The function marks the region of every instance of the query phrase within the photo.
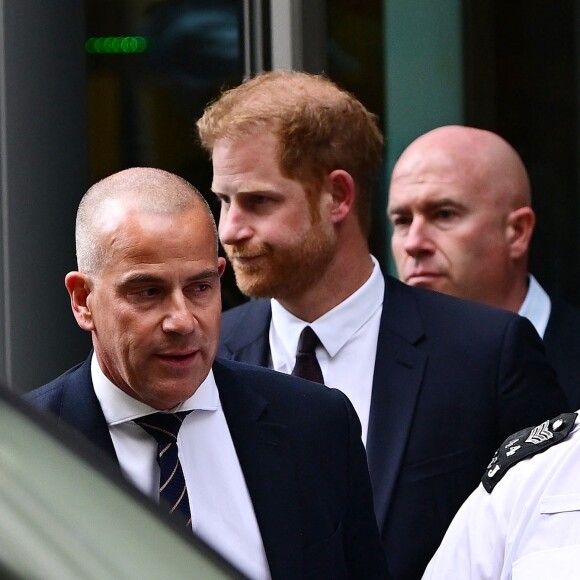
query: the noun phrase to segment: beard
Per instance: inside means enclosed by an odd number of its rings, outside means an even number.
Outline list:
[[[290,300],[306,291],[319,280],[329,265],[335,253],[337,243],[335,233],[331,225],[320,223],[283,245],[272,245],[267,243],[224,245],[225,252],[233,266],[237,285],[242,293],[252,298],[274,298],[280,300]],[[260,256],[255,261],[248,264],[240,263],[237,259],[245,256]]]

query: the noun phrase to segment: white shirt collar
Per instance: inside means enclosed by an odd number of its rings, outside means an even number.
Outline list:
[[[95,353],[93,353],[91,364],[91,373],[94,389],[104,414],[106,421],[109,426],[131,421],[136,418],[157,412],[158,410],[132,397],[114,385],[102,372]],[[214,411],[218,408],[219,400],[219,394],[211,368],[209,374],[193,395],[175,408],[172,412],[196,409]]]
[[[548,295],[533,275],[528,274],[528,291],[525,299],[518,313],[532,322],[539,336],[543,338],[549,320],[551,309],[551,302]]]
[[[330,356],[334,357],[351,338],[371,317],[383,304],[385,282],[377,260],[371,255],[374,267],[370,277],[359,289],[341,303],[310,324]],[[272,298],[271,302],[272,312],[272,324],[275,335],[280,339],[288,357],[294,359],[299,336],[306,323],[289,312],[276,300]]]

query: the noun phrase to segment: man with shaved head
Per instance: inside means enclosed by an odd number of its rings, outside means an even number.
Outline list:
[[[373,512],[372,493],[358,418],[348,399],[338,391],[268,370],[216,359],[221,313],[220,280],[226,261],[219,256],[215,222],[204,199],[192,185],[173,174],[154,168],[131,168],[97,182],[82,198],[77,215],[76,236],[78,270],[67,274],[65,282],[78,325],[92,335],[93,349],[87,360],[29,395],[28,399],[80,432],[117,461],[123,474],[142,491],[161,503],[251,579],[336,578],[389,578]]]
[[[431,289],[516,312],[528,318],[544,339],[548,358],[554,367],[572,410],[580,407],[580,310],[559,300],[551,299],[528,270],[529,247],[535,223],[535,216],[531,204],[530,182],[522,160],[512,146],[498,135],[486,130],[462,126],[444,126],[424,134],[407,147],[393,169],[389,194],[388,215],[393,225],[392,250],[400,279],[408,284]]]

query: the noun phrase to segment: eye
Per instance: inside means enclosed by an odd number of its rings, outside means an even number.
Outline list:
[[[437,212],[436,216],[441,219],[446,220],[456,216],[457,215],[456,211],[453,210],[448,208],[442,208]]]
[[[190,284],[184,289],[184,293],[192,298],[195,294],[197,296],[206,294],[210,292],[214,288],[214,284],[210,281],[197,281]]]
[[[139,296],[144,298],[148,298],[153,297],[159,294],[160,290],[158,288],[152,287],[148,287],[146,288],[142,288],[135,292],[135,294]]]
[[[244,211],[257,215],[264,215],[269,213],[274,210],[275,206],[274,203],[276,200],[273,196],[266,193],[257,192],[253,193],[249,193],[238,196],[239,208]]]
[[[271,202],[273,201],[272,197],[261,193],[254,194],[249,194],[244,196],[240,198],[241,207],[243,207],[249,211],[260,211]]]
[[[394,227],[397,228],[408,226],[412,221],[412,217],[407,215],[395,214],[390,217],[391,222]]]

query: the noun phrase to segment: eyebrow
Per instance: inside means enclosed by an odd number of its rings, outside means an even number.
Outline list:
[[[166,280],[162,277],[149,274],[139,274],[130,275],[121,282],[120,286],[126,286],[142,284],[163,284]],[[219,277],[218,271],[213,269],[207,269],[186,278],[185,282],[190,283],[206,279]]]
[[[232,192],[222,191],[216,191],[212,186],[211,190],[214,195],[219,196],[226,196],[231,197],[235,195],[259,195],[267,193],[273,193],[271,186],[263,185],[259,183],[252,183],[248,182],[239,186],[236,191]]]
[[[421,211],[437,209],[444,206],[451,206],[455,208],[464,208],[465,206],[462,202],[446,197],[440,199],[427,201],[419,204]],[[391,215],[403,213],[410,213],[408,206],[409,205],[402,204],[388,209],[388,215]]]

